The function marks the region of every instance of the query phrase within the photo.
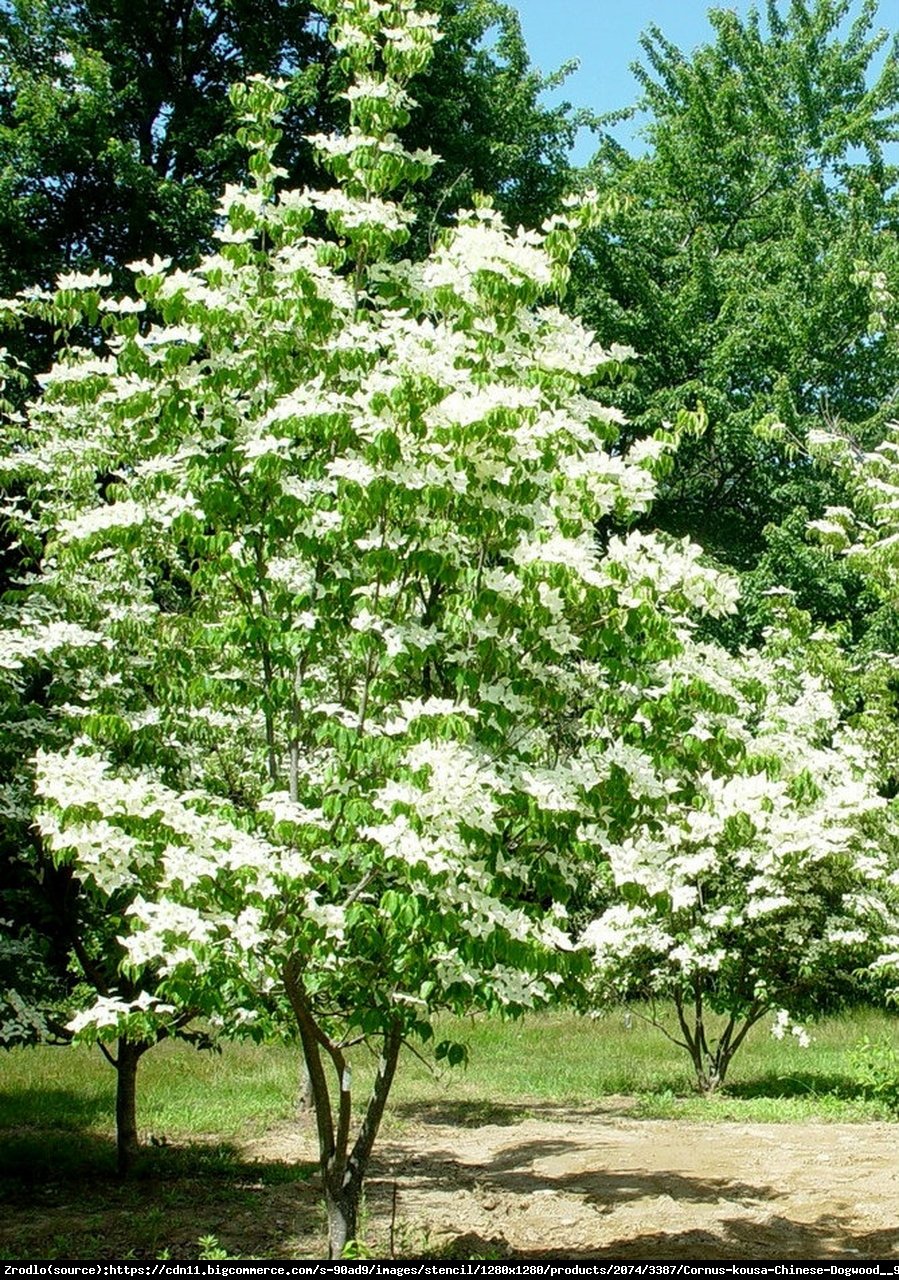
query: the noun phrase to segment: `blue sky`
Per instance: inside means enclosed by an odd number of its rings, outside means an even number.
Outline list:
[[[532,63],[546,74],[573,57],[580,60],[580,68],[567,79],[564,89],[548,100],[565,99],[600,112],[631,105],[638,95],[638,87],[629,69],[631,61],[643,59],[638,36],[653,22],[681,49],[688,52],[711,39],[713,34],[706,15],[714,0],[519,0],[509,0],[519,12]],[[638,123],[621,125],[612,132],[629,149],[639,149]],[[881,0],[878,26],[897,26],[897,0]],[[573,157],[578,164],[587,161],[594,150],[591,133],[583,130]],[[717,7],[729,8],[744,17],[753,5],[751,0],[716,0]]]

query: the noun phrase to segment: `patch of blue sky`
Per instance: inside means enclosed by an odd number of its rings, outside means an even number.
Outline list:
[[[630,68],[634,61],[646,61],[638,39],[651,24],[657,25],[666,38],[687,54],[715,38],[708,16],[710,5],[700,0],[514,0],[532,63],[546,75],[575,58],[580,64],[560,88],[546,92],[547,103],[565,101],[601,114],[632,106],[640,97],[640,87]],[[613,137],[635,155],[647,149],[640,132],[647,118],[638,115],[609,129]],[[588,129],[580,129],[571,158],[577,164],[587,163],[595,149],[595,135]],[[896,29],[896,0],[881,0],[878,26]],[[755,5],[752,0],[724,0],[718,7],[731,9],[744,18],[754,6],[764,10],[764,3]],[[889,160],[899,164],[899,144],[889,147]],[[860,10],[860,0],[855,0],[846,25]],[[872,66],[878,70],[886,54],[884,48]],[[786,0],[781,0],[781,12],[786,12]]]

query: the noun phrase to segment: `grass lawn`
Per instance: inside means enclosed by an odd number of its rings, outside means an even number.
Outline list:
[[[297,1050],[229,1043],[220,1055],[166,1043],[143,1058],[138,1075],[138,1123],[148,1151],[132,1185],[114,1179],[113,1072],[98,1052],[76,1047],[11,1050],[0,1056],[0,1214],[11,1226],[0,1234],[0,1256],[11,1258],[161,1257],[174,1240],[198,1240],[245,1214],[250,1249],[263,1196],[266,1214],[295,1214],[296,1188],[315,1173],[312,1163],[249,1162],[240,1145],[271,1128],[295,1121],[300,1069]],[[710,1099],[694,1094],[687,1056],[642,1019],[638,1008],[589,1019],[555,1012],[508,1024],[490,1018],[443,1022],[437,1034],[469,1045],[470,1066],[433,1072],[410,1053],[401,1065],[382,1132],[387,1136],[428,1118],[467,1126],[510,1121],[554,1107],[617,1110],[634,1117],[781,1122],[893,1120],[896,1115],[863,1081],[856,1049],[863,1038],[892,1048],[899,1062],[899,1018],[864,1009],[824,1020],[812,1028],[812,1047],[803,1051],[791,1037],[778,1043],[764,1024],[755,1029],[735,1059],[726,1091]],[[371,1077],[372,1058],[360,1049],[353,1065],[357,1087]],[[258,1238],[256,1256],[265,1256],[266,1239]],[[315,1195],[307,1195],[311,1214],[317,1214]]]

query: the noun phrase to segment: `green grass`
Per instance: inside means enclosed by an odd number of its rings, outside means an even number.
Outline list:
[[[725,1091],[710,1098],[697,1095],[687,1054],[639,1016],[650,1011],[636,1006],[593,1019],[564,1014],[543,1014],[513,1024],[487,1019],[442,1024],[438,1035],[461,1039],[469,1045],[471,1061],[467,1069],[441,1072],[436,1080],[421,1064],[410,1062],[394,1088],[394,1110],[401,1116],[422,1108],[445,1111],[462,1122],[468,1108],[475,1123],[491,1109],[532,1110],[542,1105],[615,1107],[617,1097],[623,1110],[655,1119],[676,1116],[697,1120],[733,1119],[756,1122],[889,1120],[895,1118],[884,1103],[868,1095],[856,1075],[852,1052],[862,1039],[889,1042],[899,1053],[899,1018],[880,1011],[861,1009],[826,1019],[811,1027],[812,1045],[802,1050],[791,1036],[780,1042],[771,1037],[769,1020],[753,1028],[734,1060]],[[673,1010],[661,1010],[667,1028],[674,1032]]]
[[[460,1122],[480,1123],[488,1113],[521,1112],[544,1106],[616,1106],[609,1098],[637,1098],[637,1114],[776,1122],[792,1120],[879,1120],[892,1118],[883,1103],[869,1097],[857,1077],[852,1052],[862,1039],[890,1042],[899,1053],[899,1018],[874,1010],[857,1010],[824,1020],[812,1027],[812,1047],[803,1051],[791,1037],[776,1042],[765,1023],[753,1029],[734,1061],[725,1091],[712,1099],[696,1096],[687,1055],[641,1018],[639,1007],[586,1019],[567,1013],[542,1014],[511,1023],[492,1018],[441,1021],[437,1035],[467,1044],[470,1066],[430,1070],[410,1053],[400,1068],[391,1100],[394,1121],[424,1110],[443,1111]],[[301,1069],[297,1050],[283,1046],[225,1045],[222,1053],[198,1052],[186,1046],[165,1043],[142,1058],[138,1076],[139,1126],[162,1143],[198,1139],[234,1142],[294,1115]],[[95,1049],[71,1047],[10,1050],[1,1058],[0,1129],[49,1128],[111,1136],[114,1072]],[[371,1077],[371,1058],[359,1049],[354,1066],[357,1087]]]
[[[227,1044],[222,1053],[197,1050],[168,1042],[144,1055],[138,1068],[138,1104],[140,1128],[155,1136],[178,1140],[191,1137],[222,1136],[233,1138],[248,1130],[259,1131],[287,1113],[296,1100],[298,1063],[294,1052],[277,1046],[261,1049],[251,1045]],[[41,1127],[108,1132],[115,1086],[115,1072],[95,1048],[76,1047],[12,1049],[2,1059],[4,1071],[0,1085],[0,1127]]]

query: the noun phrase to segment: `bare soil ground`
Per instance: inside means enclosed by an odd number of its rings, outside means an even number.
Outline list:
[[[653,1260],[899,1258],[899,1129],[887,1124],[708,1124],[639,1120],[608,1112],[576,1113],[537,1107],[526,1119],[466,1126],[436,1111],[380,1144],[369,1188],[366,1234],[380,1256],[433,1254],[463,1258],[604,1258]],[[269,1134],[256,1149],[261,1158],[311,1152],[308,1135],[283,1132]]]
[[[899,1127],[887,1124],[753,1124],[642,1120],[628,1114],[627,1099],[609,1100],[603,1107],[575,1112],[556,1107],[406,1106],[391,1118],[376,1150],[361,1229],[369,1249],[377,1257],[664,1260],[899,1259]],[[112,1177],[54,1177],[53,1160],[23,1176],[0,1207],[0,1256],[8,1258],[197,1258],[199,1236],[213,1233],[233,1257],[316,1258],[322,1256],[324,1225],[317,1184],[312,1120],[282,1126],[229,1152],[224,1166],[207,1165],[203,1144],[152,1152],[141,1178],[124,1186]]]

